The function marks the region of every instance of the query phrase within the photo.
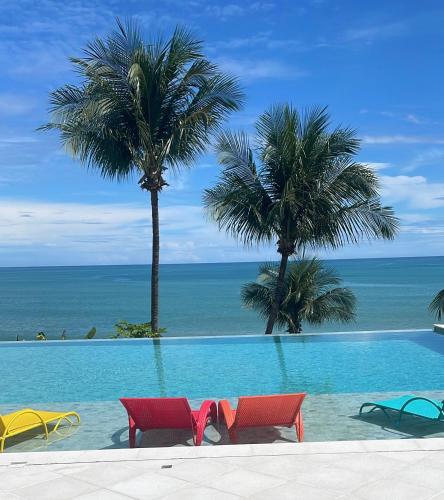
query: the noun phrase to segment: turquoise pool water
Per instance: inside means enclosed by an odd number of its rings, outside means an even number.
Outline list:
[[[0,404],[21,404],[63,402],[111,401],[123,396],[185,396],[195,399],[209,397],[234,397],[240,395],[303,391],[314,394],[362,393],[400,391],[428,391],[444,389],[444,337],[427,331],[389,333],[366,333],[268,337],[236,337],[165,339],[158,341],[86,341],[34,343],[0,343]]]

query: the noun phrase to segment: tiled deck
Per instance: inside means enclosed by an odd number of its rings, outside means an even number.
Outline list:
[[[70,498],[107,500],[135,498],[140,499],[226,499],[245,498],[268,499],[378,499],[403,500],[444,499],[444,438],[425,439],[268,444],[224,446],[150,448],[111,450],[32,453],[8,453],[0,456],[0,496],[1,500],[24,499],[47,499],[62,500]]]

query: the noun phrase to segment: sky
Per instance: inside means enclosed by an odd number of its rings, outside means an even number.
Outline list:
[[[203,41],[206,55],[224,70],[238,76],[248,97],[244,109],[231,117],[225,128],[252,133],[255,119],[271,104],[289,102],[301,110],[313,105],[328,106],[334,126],[341,124],[354,127],[363,144],[357,160],[372,165],[380,174],[382,202],[393,206],[401,222],[401,232],[394,242],[374,242],[332,251],[318,251],[325,258],[353,258],[443,255],[444,213],[444,68],[442,64],[444,5],[441,0],[422,2],[403,0],[358,2],[351,0],[226,0],[69,0],[1,0],[0,5],[0,221],[0,266],[132,264],[149,262],[151,244],[149,198],[133,180],[118,184],[100,178],[97,172],[87,170],[62,150],[56,133],[36,133],[36,128],[48,121],[48,92],[66,83],[78,82],[68,56],[81,56],[85,43],[114,29],[116,17],[137,19],[147,40],[162,33],[167,37],[178,24],[189,28]],[[161,263],[175,263],[267,260],[277,258],[274,245],[248,249],[219,231],[202,211],[202,191],[216,182],[220,168],[211,150],[190,169],[168,179],[171,185],[160,195]]]

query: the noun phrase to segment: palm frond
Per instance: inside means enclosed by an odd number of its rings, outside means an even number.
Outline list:
[[[138,24],[130,20],[124,23],[118,20],[117,29],[105,38],[98,38],[87,44],[83,57],[71,59],[83,80],[80,86],[65,86],[51,93],[51,122],[41,128],[58,130],[65,148],[83,163],[98,170],[107,177],[124,178],[134,171],[139,171],[155,185],[163,186],[162,175],[166,169],[190,165],[207,147],[211,137],[230,113],[242,105],[243,93],[236,79],[223,73],[203,56],[202,43],[184,28],[177,27],[169,41],[159,38],[144,43]]]
[[[279,326],[287,326],[290,332],[295,333],[300,329],[301,322],[306,322],[310,324],[320,324],[326,321],[351,322],[355,316],[356,298],[351,290],[340,286],[341,280],[334,270],[324,266],[317,258],[312,259],[300,259],[289,264],[284,281],[282,302],[280,303],[276,321]],[[271,313],[278,280],[278,268],[274,263],[261,266],[257,282],[249,283],[243,286],[241,296],[244,306],[257,311],[263,319],[267,319]]]
[[[429,306],[429,311],[434,314],[437,320],[440,321],[444,313],[444,289],[443,289],[436,294]]]
[[[397,232],[399,223],[391,207],[382,206],[379,193],[379,181],[374,171],[365,165],[357,163],[354,158],[359,149],[359,141],[351,128],[338,127],[329,132],[330,119],[326,108],[314,108],[301,114],[289,105],[273,105],[258,118],[253,148],[245,142],[246,135],[224,133],[215,148],[223,169],[221,176],[214,190],[207,190],[204,199],[208,211],[220,226],[247,244],[276,239],[283,248],[324,247],[336,248],[367,239],[392,239]],[[268,231],[263,227],[268,224]]]

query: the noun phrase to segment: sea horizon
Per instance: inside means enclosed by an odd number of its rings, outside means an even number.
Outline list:
[[[110,264],[104,265],[0,267],[0,340],[33,339],[38,331],[44,331],[49,339],[59,340],[64,330],[67,340],[83,338],[91,327],[97,327],[97,338],[108,338],[113,335],[115,322],[122,320],[137,323],[148,322],[150,315],[150,264]],[[428,305],[444,282],[444,256],[392,258],[386,257],[344,259],[322,259],[337,272],[342,280],[342,285],[351,289],[357,297],[356,320],[350,323],[328,323],[318,326],[303,324],[303,332],[368,331],[407,329],[431,329],[435,318],[428,312]],[[165,336],[202,336],[263,334],[265,322],[253,311],[244,309],[240,296],[241,288],[245,283],[256,280],[261,261],[254,262],[162,264],[160,270],[160,326],[166,328]],[[283,329],[275,333],[286,333]]]
[[[0,264],[0,269],[27,269],[50,268],[68,268],[91,267],[113,267],[136,266],[152,266],[149,262],[147,263],[128,263],[102,264],[98,263],[94,264],[69,264],[41,265],[5,266]],[[346,257],[337,257],[333,258],[329,257],[321,257],[314,254],[310,254],[305,257],[310,258],[315,257],[324,262],[345,261],[387,260],[398,259],[419,259],[444,258],[444,255],[409,256],[394,256],[372,257],[356,257],[352,258]],[[160,263],[160,266],[209,265],[215,265],[219,264],[223,265],[250,264],[260,264],[268,262],[274,263],[279,262],[279,257],[274,260],[272,259],[246,260],[244,261],[210,261],[188,262],[174,262]]]

